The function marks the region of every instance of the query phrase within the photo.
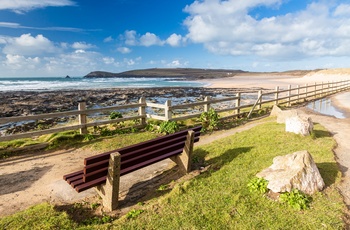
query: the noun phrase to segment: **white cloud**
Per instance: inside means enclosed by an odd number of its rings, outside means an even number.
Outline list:
[[[334,12],[334,15],[337,16],[349,16],[350,14],[350,5],[348,4],[339,4],[341,5],[337,6]]]
[[[7,54],[16,55],[25,55],[23,56],[29,55],[27,56],[40,55],[46,53],[52,53],[59,52],[59,48],[54,45],[51,41],[42,35],[40,34],[35,37],[31,36],[31,34],[24,34],[19,37],[11,38],[7,38],[6,44],[3,49],[3,53]]]
[[[179,60],[174,60],[169,63],[162,63],[164,64],[168,67],[173,68],[185,67],[186,66],[190,63],[186,62],[182,62]]]
[[[99,31],[99,29],[86,29],[70,27],[37,27],[25,26],[18,23],[8,22],[0,22],[0,27],[16,29],[27,29],[34,30],[53,31],[57,31],[72,32],[76,32],[95,31]]]
[[[22,69],[31,70],[35,70],[40,64],[40,58],[38,57],[30,58],[32,57],[27,58],[23,56],[19,55],[14,55],[8,54],[6,55],[6,59],[4,62],[4,66],[9,69],[12,70],[24,70]]]
[[[103,62],[108,65],[111,64],[113,64],[115,61],[115,59],[111,57],[105,57],[101,59],[103,60]]]
[[[158,36],[153,33],[151,33],[147,32],[147,33],[141,36],[140,39],[140,45],[143,46],[149,47],[150,46],[157,45],[162,46],[164,43]]]
[[[329,55],[334,56],[348,55],[350,52],[350,23],[350,5],[342,4],[334,8],[333,3],[328,3],[325,1],[310,3],[305,9],[295,12],[288,13],[283,15],[267,17],[261,19],[252,17],[249,13],[252,9],[262,6],[271,7],[276,7],[283,3],[279,0],[250,0],[244,1],[228,0],[224,1],[220,0],[204,0],[202,1],[196,1],[184,9],[191,15],[183,22],[188,29],[187,38],[194,43],[198,43],[203,44],[206,49],[213,53],[224,55],[255,55],[276,60],[287,59],[296,59],[311,56],[325,56]]]
[[[119,36],[121,40],[123,40],[125,44],[125,45],[132,46],[144,46],[148,47],[153,46],[161,46],[165,44],[165,41],[161,40],[157,35],[153,33],[147,32],[143,35],[141,35],[137,34],[137,32],[133,30],[128,30],[124,32],[124,34]]]
[[[72,6],[76,3],[70,0],[1,0],[0,9],[1,10],[12,10],[18,13],[21,13],[32,10],[38,8],[53,7]]]
[[[123,54],[126,54],[131,52],[131,49],[127,47],[119,47],[118,46],[117,51]]]
[[[72,44],[72,48],[75,49],[87,50],[88,49],[95,48],[95,46],[91,44],[87,44],[86,42],[75,42]]]
[[[114,40],[111,36],[107,37],[102,41],[106,43],[111,42]]]
[[[174,33],[174,34],[171,35],[167,38],[166,43],[167,43],[171,46],[176,47],[176,46],[180,46],[182,41],[183,40],[181,35],[178,35]]]
[[[137,40],[136,35],[137,37],[136,31],[132,30],[129,30],[124,32],[124,35],[120,35],[121,39],[125,40],[125,44],[127,45],[134,46],[138,44]]]

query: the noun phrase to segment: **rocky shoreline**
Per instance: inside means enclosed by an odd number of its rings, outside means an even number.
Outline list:
[[[232,96],[239,92],[255,92],[261,88],[248,89],[232,88],[213,88],[191,87],[186,88],[172,87],[168,88],[126,88],[122,89],[118,88],[114,89],[102,89],[62,91],[39,91],[41,92],[25,91],[0,92],[0,107],[2,108],[0,112],[0,118],[3,117],[24,116],[45,113],[61,112],[63,111],[76,110],[79,101],[85,101],[88,108],[95,107],[103,107],[117,105],[122,105],[137,102],[140,97],[145,97],[147,101],[151,101],[159,104],[162,98],[167,98],[171,99],[176,98],[180,98],[185,101],[188,98],[203,98],[206,96],[214,97],[218,95],[223,96]]]
[[[62,117],[33,121],[14,123],[1,124],[1,117],[27,116],[46,113],[50,113],[77,110],[79,101],[85,101],[88,108],[94,108],[137,103],[140,97],[145,97],[148,102],[163,104],[167,99],[171,99],[174,104],[193,102],[203,100],[206,96],[215,97],[227,97],[234,96],[239,92],[255,92],[262,88],[245,89],[247,88],[214,88],[192,87],[171,87],[167,88],[127,88],[79,90],[47,91],[22,91],[0,92],[0,108],[2,108],[0,112],[0,136],[41,129],[46,129],[56,125],[56,124],[69,122],[70,119],[75,119],[75,116],[67,117]]]

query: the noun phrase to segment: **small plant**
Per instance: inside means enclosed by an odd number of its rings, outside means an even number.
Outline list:
[[[113,221],[113,218],[112,217],[107,215],[103,215],[102,217],[96,216],[89,218],[85,219],[82,223],[86,225],[99,225],[109,223]]]
[[[85,133],[84,138],[83,140],[86,141],[90,141],[95,139],[94,135],[90,134],[86,134]]]
[[[109,116],[110,119],[113,120],[111,119],[123,118],[122,114],[119,112],[111,112]]]
[[[165,121],[161,123],[158,131],[159,133],[163,133],[170,134],[174,133],[179,130],[179,125],[174,121]]]
[[[263,178],[254,177],[254,178],[250,180],[250,181],[247,185],[248,188],[250,192],[258,192],[262,194],[267,192],[268,191],[267,184],[268,186],[268,181]]]
[[[129,211],[126,215],[126,216],[128,219],[135,218],[140,215],[140,214],[144,212],[144,210],[133,210]]]
[[[210,108],[208,112],[203,112],[200,117],[200,121],[202,122],[202,131],[212,131],[218,126],[219,122],[219,116],[217,112],[212,108]]]
[[[286,203],[292,207],[297,210],[304,210],[308,208],[311,201],[310,197],[307,196],[307,195],[296,189],[294,189],[290,192],[282,193],[279,198],[282,203]]]
[[[158,191],[164,191],[168,189],[170,187],[167,185],[160,185],[160,188],[159,186]]]
[[[89,206],[91,206],[91,210],[92,208],[93,210],[99,207],[101,205],[98,203],[93,203]]]

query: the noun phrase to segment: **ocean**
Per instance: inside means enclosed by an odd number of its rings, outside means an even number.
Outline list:
[[[140,88],[163,87],[201,87],[206,84],[198,82],[192,81],[186,81],[168,78],[93,78],[73,77],[69,78],[59,77],[41,77],[21,78],[10,77],[6,78],[0,78],[0,91],[47,91],[60,90],[89,89],[123,88]]]

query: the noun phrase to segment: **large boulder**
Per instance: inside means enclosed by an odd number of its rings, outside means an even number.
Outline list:
[[[325,184],[314,161],[312,157],[308,152],[309,151],[304,150],[283,156],[278,156],[273,159],[273,164],[269,167],[260,172],[255,176],[266,179],[268,182],[267,188],[276,193],[289,192],[293,189],[297,189],[307,194],[312,194],[323,189]]]
[[[285,121],[285,131],[288,132],[292,132],[296,134],[300,134],[304,136],[310,135],[313,130],[313,123],[311,118],[310,117],[298,116],[293,116],[291,117],[287,117]]]
[[[299,114],[297,110],[284,110],[280,109],[277,105],[274,105],[270,114],[270,116],[276,116],[277,118],[277,123],[281,123],[279,124],[285,123],[286,119],[290,117],[298,116]]]

